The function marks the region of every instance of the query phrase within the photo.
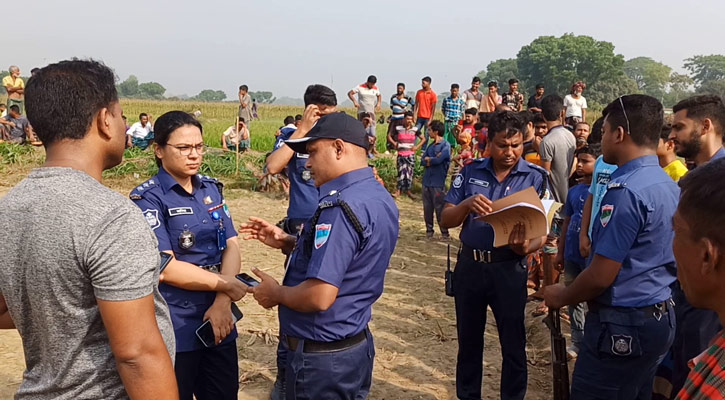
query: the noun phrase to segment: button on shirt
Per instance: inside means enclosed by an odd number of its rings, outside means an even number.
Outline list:
[[[190,195],[164,169],[160,168],[158,174],[133,190],[130,197],[141,210],[157,238],[159,251],[173,251],[176,259],[199,266],[215,265],[221,263],[222,253],[219,249],[217,236],[218,222],[213,221],[210,209],[216,208],[226,231],[227,239],[238,236],[215,179],[198,175],[192,178],[194,190]],[[199,291],[190,291],[162,283],[158,286],[169,306],[177,342],[177,352],[193,351],[204,348],[194,332],[202,323],[203,315],[212,304],[216,296],[216,292]],[[181,237],[184,232],[194,234],[193,244],[188,250],[181,247]],[[229,343],[237,337],[236,329],[221,343]]]
[[[622,264],[621,268],[614,282],[596,301],[606,305],[626,307],[640,307],[652,305],[669,299],[671,295],[670,285],[676,278],[672,248],[673,233],[672,220],[680,195],[679,187],[660,167],[656,155],[639,157],[621,166],[614,172],[600,208],[595,210],[597,217],[593,226],[592,255],[597,254]]]
[[[149,122],[144,126],[142,126],[141,122],[137,122],[132,124],[125,134],[130,135],[134,138],[143,139],[147,137],[152,130],[152,126]]]
[[[450,162],[450,145],[447,141],[443,140],[439,143],[434,143],[428,146],[421,159],[421,165],[425,168],[422,180],[422,185],[428,187],[439,187],[444,188]],[[430,167],[425,160],[426,157],[430,157]]]
[[[497,200],[525,189],[532,186],[543,199],[547,191],[547,172],[542,168],[520,159],[508,176],[502,182],[498,182],[493,166],[493,161],[489,158],[476,160],[462,169],[460,173],[454,177],[449,191],[444,202],[456,205],[476,194],[481,194],[492,201]],[[469,213],[464,222],[460,235],[460,240],[467,246],[482,250],[493,250],[494,233],[493,228],[488,224],[475,218],[479,216],[474,213]]]
[[[313,215],[317,207],[319,190],[315,185],[310,170],[305,166],[309,156],[308,154],[294,153],[287,166],[288,170],[287,173],[290,180],[290,185],[289,204],[287,212],[287,217],[293,219],[308,219]],[[284,145],[284,141],[288,140],[291,136],[296,131],[296,127],[288,125],[282,129],[275,145],[275,151]]]
[[[341,340],[361,332],[369,322],[371,315],[371,306],[382,294],[385,274],[397,241],[398,231],[398,209],[390,194],[376,181],[370,168],[362,168],[345,174],[320,186],[320,202],[345,200],[363,227],[362,240],[339,205],[322,210],[315,226],[305,226],[292,253],[283,284],[287,286],[295,286],[309,279],[318,279],[338,288],[337,298],[327,311],[308,313],[298,312],[284,306],[279,305],[280,334],[303,339],[327,342]],[[304,250],[308,240],[314,240],[309,257]]]

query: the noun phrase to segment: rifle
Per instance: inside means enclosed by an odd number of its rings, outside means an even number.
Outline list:
[[[570,395],[569,386],[569,378],[566,348],[566,339],[562,336],[560,321],[559,309],[549,309],[548,315],[544,318],[543,322],[547,326],[551,333],[552,368],[553,372],[553,396],[554,400],[568,400]]]

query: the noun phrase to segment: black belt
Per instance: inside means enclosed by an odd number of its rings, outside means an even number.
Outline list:
[[[663,313],[667,312],[669,307],[670,308],[674,307],[674,300],[670,299],[649,306],[637,307],[629,307],[611,306],[592,301],[587,302],[588,310],[592,312],[597,313],[604,308],[626,311],[631,310],[637,310],[642,312],[646,315],[651,314],[656,318],[661,317]]]
[[[458,255],[463,254],[477,262],[482,263],[497,263],[511,261],[521,260],[523,257],[508,249],[481,250],[470,247],[464,244],[463,243]]]
[[[220,273],[221,269],[221,264],[213,264],[215,265],[210,265],[198,266],[202,269],[212,272],[216,273]]]
[[[321,342],[309,340],[304,340],[303,352],[308,353],[327,353],[345,350],[358,344],[367,339],[367,329],[365,329],[357,334],[341,340],[330,342]],[[288,336],[286,336],[286,340],[288,347],[291,351],[296,351],[299,343],[300,339]]]

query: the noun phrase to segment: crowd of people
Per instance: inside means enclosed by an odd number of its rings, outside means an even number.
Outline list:
[[[27,367],[17,398],[130,398],[236,399],[239,385],[236,321],[241,317],[234,302],[249,293],[264,308],[278,308],[280,326],[274,399],[366,398],[372,384],[375,345],[368,323],[399,235],[399,208],[369,163],[381,97],[374,75],[348,93],[359,111],[357,119],[338,111],[336,93],[324,85],[310,85],[304,94],[304,114],[286,118],[264,168],[271,174],[286,173],[289,178],[289,208],[280,226],[253,216],[242,225],[234,225],[220,180],[198,174],[205,152],[202,126],[192,114],[172,110],[155,119],[142,113],[137,124],[127,127],[110,68],[95,61],[70,60],[38,69],[23,90],[25,110],[46,150],[46,161],[0,200],[0,228],[6,233],[0,261],[0,328],[17,329],[23,340]],[[443,121],[433,118],[438,99],[427,76],[413,100],[405,95],[405,84],[397,84],[386,141],[397,154],[397,195],[411,195],[413,168],[422,165],[423,207],[427,238],[433,238],[436,222],[444,240],[450,240],[450,229],[460,227],[460,244],[448,294],[454,297],[458,342],[455,391],[459,399],[482,399],[484,340],[488,306],[493,311],[502,351],[500,398],[524,399],[527,387],[525,311],[528,284],[538,288],[543,307],[568,308],[572,328],[570,356],[575,359],[571,399],[721,398],[725,393],[725,337],[721,331],[725,313],[725,240],[722,236],[725,162],[725,104],[717,96],[696,96],[678,103],[667,121],[660,101],[645,95],[626,95],[613,100],[591,127],[586,121],[585,84],[577,81],[565,99],[538,86],[526,105],[514,78],[507,93],[498,96],[496,82],[488,82],[489,94],[481,94],[477,77],[462,95],[456,83],[442,103]],[[525,189],[562,204],[546,236],[532,237],[523,222],[512,225],[506,246],[494,247],[494,228],[479,218],[492,212],[494,202]],[[132,190],[128,200],[100,184],[103,170],[119,165],[128,143],[151,147],[160,172]],[[281,282],[257,269],[241,274],[240,234],[286,254],[285,275]],[[238,121],[223,134],[222,142],[228,149],[248,139],[248,88],[241,86]]]

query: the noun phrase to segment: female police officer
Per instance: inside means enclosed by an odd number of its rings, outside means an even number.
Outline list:
[[[238,369],[235,339],[237,335],[231,310],[231,301],[241,298],[246,287],[233,277],[240,271],[240,254],[235,230],[222,194],[222,184],[215,179],[198,174],[205,148],[203,141],[201,124],[190,115],[180,111],[171,111],[158,118],[155,127],[156,142],[154,146],[156,161],[160,168],[158,174],[133,190],[130,197],[140,208],[157,237],[161,251],[173,254],[175,258],[164,271],[160,289],[169,306],[176,337],[177,348],[175,368],[181,399],[192,399],[192,393],[198,399],[236,399],[238,388]],[[210,320],[214,332],[216,345],[208,348],[196,337],[196,330],[205,320]]]
[[[524,256],[539,249],[545,238],[526,240],[523,225],[516,225],[509,238],[509,245],[501,248],[493,248],[493,227],[475,218],[491,212],[491,202],[532,186],[542,198],[547,193],[547,171],[522,159],[524,120],[510,110],[495,113],[489,123],[489,145],[492,157],[477,160],[463,168],[453,180],[442,215],[441,228],[452,228],[463,224],[460,236],[462,247],[459,253],[453,280],[459,346],[456,377],[457,397],[463,399],[481,399],[483,352],[483,338],[486,321],[486,309],[490,304],[497,324],[503,357],[501,399],[523,399],[526,391],[527,377],[525,347],[524,311],[526,299],[527,270]]]

